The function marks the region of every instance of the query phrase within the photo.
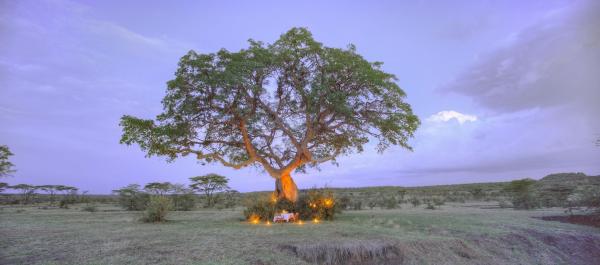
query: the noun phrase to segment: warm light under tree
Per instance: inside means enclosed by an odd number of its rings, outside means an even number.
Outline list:
[[[174,80],[169,81],[166,94],[162,102],[164,110],[154,121],[125,115],[121,120],[123,131],[121,143],[138,145],[150,155],[168,156],[170,162],[180,156],[193,155],[203,162],[218,162],[225,166],[237,169],[253,165],[261,167],[276,181],[276,195],[296,202],[298,189],[291,176],[291,172],[316,166],[327,161],[335,162],[336,157],[354,152],[362,152],[364,144],[373,139],[378,141],[378,151],[382,151],[392,144],[411,149],[407,142],[420,123],[408,103],[404,102],[405,94],[396,83],[396,77],[381,70],[381,62],[369,62],[356,52],[354,46],[344,49],[326,47],[315,41],[307,28],[293,28],[270,45],[250,39],[248,48],[237,52],[222,50],[215,53],[201,54],[191,51],[181,58]]]

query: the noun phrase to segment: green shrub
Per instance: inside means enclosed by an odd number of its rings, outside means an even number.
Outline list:
[[[371,200],[368,202],[368,207],[372,210],[375,206],[376,208],[377,203],[375,201]]]
[[[322,189],[312,189],[300,195],[296,203],[283,199],[277,199],[272,195],[256,195],[247,197],[244,202],[245,207],[244,215],[247,220],[257,220],[268,221],[272,220],[275,214],[285,211],[299,213],[301,219],[306,220],[320,219],[321,220],[332,220],[336,214],[342,210],[338,208],[338,203],[333,196],[333,194],[330,190]]]
[[[138,211],[145,210],[148,203],[150,199],[150,194],[146,193],[141,190],[139,185],[135,184],[131,184],[123,188],[112,191],[118,195],[118,204],[125,209],[131,211]]]
[[[151,196],[143,216],[142,219],[143,222],[162,222],[166,221],[166,217],[169,211],[172,209],[173,205],[171,198],[164,196]]]
[[[68,201],[63,199],[64,200],[60,200],[59,204],[59,208],[65,209],[69,209],[69,205]]]
[[[435,206],[440,206],[445,204],[445,200],[443,198],[439,197],[434,197],[432,200],[432,201]]]
[[[387,209],[394,209],[398,207],[398,204],[396,199],[392,196],[393,197],[388,197],[383,199],[382,205]]]
[[[275,212],[275,203],[271,197],[267,195],[252,195],[254,196],[249,196],[245,198],[244,203],[245,207],[244,214],[247,220],[257,219],[266,221],[267,220],[272,220]]]
[[[427,207],[426,205],[425,209],[433,210],[436,209],[435,205],[430,201],[428,202],[427,203]]]
[[[358,200],[357,200],[353,202],[352,205],[352,209],[355,210],[362,210],[362,201]]]
[[[567,208],[567,212],[571,213],[574,208],[584,207],[596,213],[600,213],[600,189],[596,187],[580,187],[571,193],[567,198],[567,203],[566,201]]]
[[[416,197],[412,197],[409,201],[412,205],[414,207],[419,207],[417,206],[421,205],[421,201],[417,198]]]
[[[176,211],[188,211],[192,210],[195,206],[196,202],[196,198],[195,194],[191,193],[184,193],[182,194],[175,194],[170,196],[173,202],[173,209]]]
[[[348,209],[350,207],[351,203],[351,198],[348,196],[344,196],[340,198],[338,202],[338,207],[340,207],[342,209]]]
[[[515,209],[531,209],[539,207],[539,202],[536,198],[534,193],[533,186],[537,181],[530,179],[523,179],[519,180],[511,181],[505,190],[509,193],[512,199],[512,204]]]

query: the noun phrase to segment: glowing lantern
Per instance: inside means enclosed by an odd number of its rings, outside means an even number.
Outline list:
[[[260,221],[260,217],[257,215],[254,214],[250,216],[248,220],[250,221],[250,223],[254,224],[258,224]]]
[[[313,221],[315,223],[319,223],[320,222],[318,218],[314,218]]]

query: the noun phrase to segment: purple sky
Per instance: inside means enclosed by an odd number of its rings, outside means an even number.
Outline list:
[[[245,47],[249,38],[271,43],[293,26],[309,27],[316,39],[328,46],[343,47],[352,42],[369,61],[383,61],[385,70],[398,76],[400,86],[408,93],[408,101],[423,122],[412,142],[414,153],[393,147],[380,156],[370,144],[364,153],[339,158],[339,167],[327,164],[317,171],[294,175],[299,187],[328,186],[422,185],[509,180],[527,177],[540,178],[549,173],[577,171],[592,175],[600,174],[600,148],[593,144],[600,134],[600,4],[596,1],[381,1],[377,4],[357,1],[304,1],[303,5],[290,1],[181,1],[176,4],[168,1],[0,1],[0,144],[7,144],[15,154],[12,160],[18,171],[4,182],[15,183],[72,185],[94,193],[105,193],[128,184],[156,181],[187,183],[189,177],[214,172],[229,176],[233,188],[244,191],[273,189],[274,182],[268,175],[256,169],[233,170],[217,165],[201,166],[191,157],[167,164],[163,158],[146,158],[137,146],[120,146],[119,119],[124,113],[151,119],[159,112],[167,81],[172,79],[179,58],[191,49],[201,52],[214,52],[221,48],[235,51]]]

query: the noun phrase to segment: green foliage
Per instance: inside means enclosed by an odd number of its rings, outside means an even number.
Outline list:
[[[190,187],[194,190],[204,194],[206,201],[206,207],[212,207],[216,204],[215,193],[222,192],[229,189],[228,185],[228,180],[226,177],[216,174],[206,174],[208,175],[194,177],[190,178],[191,182]]]
[[[297,211],[299,212],[302,219],[314,219],[316,218],[322,220],[333,220],[336,213],[341,212],[342,208],[338,207],[338,202],[334,197],[332,190],[325,188],[321,189],[313,188],[306,192],[306,194],[300,196],[297,203]]]
[[[444,198],[438,197],[433,197],[432,199],[432,203],[436,206],[441,206],[445,204],[445,202]]]
[[[171,183],[167,182],[161,182],[163,183],[157,182],[152,182],[150,183],[149,183],[144,186],[144,190],[156,195],[162,195],[166,194],[172,190],[173,189],[173,185]]]
[[[127,115],[122,116],[120,123],[123,132],[120,143],[129,145],[136,144],[150,156],[165,156],[170,161],[182,156],[192,155],[206,163],[216,162],[235,169],[252,165],[262,166],[271,176],[278,177],[285,172],[313,167],[326,161],[334,161],[337,156],[361,151],[370,138],[378,141],[377,150],[382,151],[391,145],[397,145],[409,149],[408,140],[412,137],[420,122],[405,99],[405,92],[396,84],[397,78],[381,69],[382,62],[369,62],[357,53],[354,46],[344,49],[326,47],[314,40],[312,35],[306,28],[292,28],[272,44],[268,45],[251,39],[247,48],[234,53],[223,49],[215,53],[200,54],[192,50],[181,58],[173,80],[167,82],[167,92],[162,101],[164,111],[153,120],[146,120]]]
[[[238,191],[229,189],[224,192],[223,193],[223,204],[224,208],[232,208],[236,206],[238,202],[238,198],[240,195]]]
[[[164,196],[157,196],[155,195],[150,197],[150,199],[143,216],[142,219],[143,222],[149,222],[153,223],[160,222],[165,222],[167,215],[174,205],[170,197]]]
[[[192,210],[195,206],[196,202],[196,195],[190,192],[185,192],[187,193],[175,194],[168,196],[172,199],[173,203],[173,209],[177,211],[188,211]]]
[[[412,197],[409,201],[412,205],[414,207],[419,207],[417,206],[421,205],[421,200],[420,200],[416,197]]]
[[[506,189],[509,193],[512,198],[512,203],[515,209],[531,209],[539,207],[539,203],[536,199],[533,189],[533,185],[537,182],[535,180],[529,179],[524,179],[520,180],[515,180],[510,182]]]
[[[340,207],[342,209],[348,209],[350,206],[352,202],[351,203],[351,198],[348,196],[343,196],[339,199],[338,203],[338,207]]]
[[[427,204],[428,205],[424,208],[430,210],[435,210],[436,208],[434,204],[430,201],[428,201]]]
[[[146,209],[146,207],[150,198],[150,195],[145,193],[140,189],[140,185],[136,184],[131,184],[127,186],[117,190],[113,190],[113,193],[116,193],[118,196],[118,204],[122,207],[127,210],[134,211],[138,211]]]
[[[258,195],[250,196],[244,200],[244,204],[246,208],[243,213],[246,219],[250,220],[253,218],[258,218],[258,220],[264,220],[262,221],[272,220],[276,211],[275,204],[271,198],[271,196],[263,194]]]
[[[481,200],[485,195],[485,194],[482,188],[480,187],[473,187],[473,188],[469,190],[473,198],[473,199],[477,200]]]
[[[377,202],[373,200],[368,201],[368,204],[367,204],[369,208],[369,209],[373,210],[372,209],[377,206]]]
[[[39,189],[45,192],[50,195],[50,204],[53,205],[55,200],[55,195],[59,190],[60,187],[64,187],[66,186],[56,185],[41,185],[43,186],[38,186]]]
[[[567,200],[568,206],[568,211],[572,213],[572,208],[577,207],[585,207],[589,209],[593,209],[596,211],[600,211],[600,188],[596,187],[580,187],[574,191],[571,195],[569,195]]]
[[[353,201],[351,205],[352,205],[352,210],[362,210],[363,206],[363,205],[362,201],[358,200],[354,201]]]
[[[331,191],[327,189],[319,189],[313,188],[302,194],[296,202],[294,202],[284,199],[277,199],[272,195],[260,194],[247,197],[244,202],[245,207],[244,216],[249,220],[256,218],[263,221],[272,220],[275,214],[283,211],[299,213],[301,219],[306,220],[311,220],[315,219],[324,220],[333,220],[336,213],[342,212]]]
[[[32,185],[24,184],[18,184],[13,186],[9,186],[9,188],[15,190],[19,190],[21,195],[21,203],[26,204],[27,204],[31,203],[37,189],[37,187]]]
[[[15,172],[14,168],[13,170],[14,164],[9,161],[9,157],[14,155],[10,150],[8,146],[4,145],[0,145],[0,177],[5,177],[10,176],[10,174]]]
[[[398,208],[398,203],[396,199],[392,196],[388,197],[384,197],[382,201],[382,205],[387,209],[393,209]]]
[[[1,192],[8,188],[9,187],[8,183],[0,182],[0,192]]]

